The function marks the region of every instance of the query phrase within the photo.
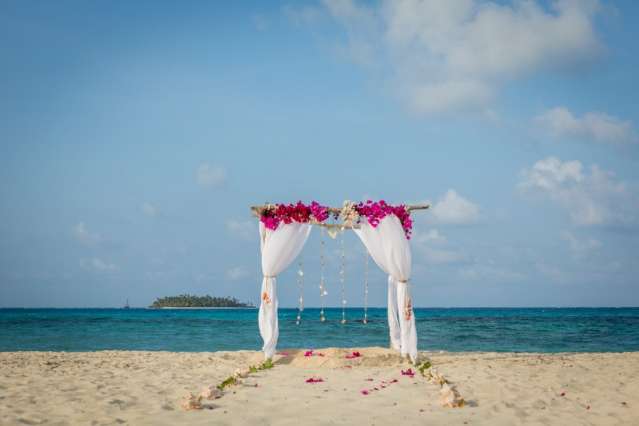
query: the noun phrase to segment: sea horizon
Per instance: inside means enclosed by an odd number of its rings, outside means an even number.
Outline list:
[[[541,305],[537,306],[491,306],[483,305],[481,306],[414,306],[414,309],[632,309],[639,308],[639,305],[618,306],[612,305],[569,305],[545,306]],[[43,309],[108,309],[146,309],[150,310],[167,309],[217,309],[221,310],[226,309],[259,309],[259,306],[231,307],[162,307],[156,308],[149,306],[129,306],[128,308],[123,306],[70,306],[66,307],[44,306],[27,307],[23,306],[10,306],[6,307],[0,307],[0,310],[25,309],[32,309],[36,310]],[[299,309],[295,306],[279,306],[279,309]],[[368,309],[386,309],[386,306],[368,306]],[[324,309],[341,309],[341,306],[325,306]],[[351,306],[345,309],[364,309],[364,306]],[[321,309],[321,306],[308,306],[304,309]]]
[[[261,350],[261,344],[258,329],[256,308],[202,309],[145,308],[0,308],[0,351],[65,351],[138,350],[192,352],[242,350]],[[414,308],[419,350],[455,352],[614,352],[639,351],[639,307],[433,307]],[[368,307],[368,324],[363,324],[364,308],[351,307],[343,311],[347,324],[341,324],[342,308],[325,307],[326,322],[320,322],[320,308],[306,308],[301,314],[300,325],[296,324],[298,308],[281,308],[279,312],[280,348],[355,347],[388,346],[389,342],[386,308]]]

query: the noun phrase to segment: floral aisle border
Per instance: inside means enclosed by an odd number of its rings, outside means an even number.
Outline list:
[[[411,211],[427,209],[431,206],[427,204],[407,205],[403,204],[391,205],[382,200],[376,201],[369,200],[357,203],[347,200],[341,208],[329,207],[313,201],[309,204],[305,204],[299,201],[295,204],[267,204],[251,207],[252,212],[257,216],[267,229],[274,230],[278,228],[281,223],[289,224],[294,222],[301,223],[308,223],[328,227],[337,227],[342,229],[358,227],[364,217],[372,227],[377,227],[381,220],[388,215],[393,214],[399,219],[407,239],[411,238],[412,226]],[[326,223],[331,217],[336,221],[341,219],[342,223]]]

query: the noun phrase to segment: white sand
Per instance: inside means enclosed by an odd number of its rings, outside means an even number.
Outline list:
[[[439,403],[439,388],[417,375],[413,378],[401,375],[400,370],[410,367],[392,351],[380,348],[315,350],[326,356],[303,357],[303,351],[286,351],[290,356],[277,356],[275,368],[251,375],[240,384],[229,389],[221,399],[205,402],[206,409],[186,412],[179,405],[186,392],[199,393],[204,386],[218,384],[238,368],[262,362],[262,355],[256,352],[187,353],[112,351],[87,353],[29,352],[0,353],[0,425],[35,424],[62,425],[66,424],[195,425],[266,425],[356,424],[361,425],[481,425],[537,424],[542,425],[639,425],[639,353],[605,354],[560,354],[554,355],[495,353],[435,354],[423,353],[446,378],[453,382],[469,404],[462,408],[442,408]],[[364,356],[351,360],[343,358],[354,349]],[[310,377],[321,377],[325,382],[313,384],[304,383]],[[375,388],[369,395],[362,395],[361,390]],[[399,380],[381,388],[382,381]]]

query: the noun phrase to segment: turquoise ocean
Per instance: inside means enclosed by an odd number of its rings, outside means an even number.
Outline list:
[[[261,344],[257,323],[257,309],[184,310],[178,309],[0,309],[0,351],[40,350],[44,351],[147,350],[180,351],[260,350]],[[420,349],[436,351],[590,352],[639,351],[639,308],[417,308],[415,314]],[[389,342],[385,308],[368,308],[369,324],[362,324],[363,308],[346,309],[347,324],[341,324],[342,308],[328,308],[326,323],[319,322],[319,309],[305,309],[300,326],[295,324],[297,309],[279,309],[280,338],[278,348],[300,348],[388,346]]]

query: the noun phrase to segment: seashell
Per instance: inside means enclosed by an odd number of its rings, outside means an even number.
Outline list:
[[[445,407],[452,408],[456,408],[463,407],[465,403],[464,399],[460,395],[455,386],[452,386],[446,383],[441,386],[442,387],[440,391],[440,404]]]
[[[202,397],[201,396],[197,396],[197,398],[193,393],[189,393],[184,396],[181,406],[184,410],[188,410],[201,409],[203,408],[201,402]]]
[[[212,385],[213,386],[206,387],[202,390],[200,394],[200,398],[208,400],[211,400],[221,398],[223,395],[223,391],[217,388],[216,386]]]
[[[327,231],[328,235],[333,239],[337,239],[336,238],[339,232],[339,229],[337,228],[329,228]]]

